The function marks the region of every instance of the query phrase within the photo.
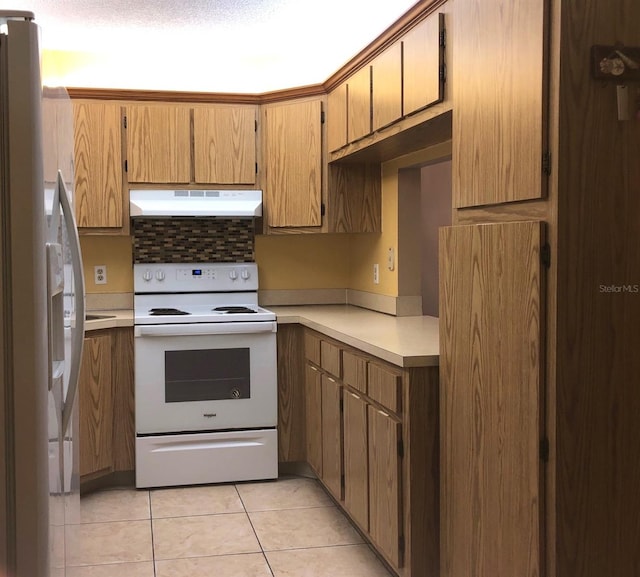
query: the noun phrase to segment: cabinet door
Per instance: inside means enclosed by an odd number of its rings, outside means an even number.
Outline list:
[[[342,500],[342,425],[341,404],[342,388],[336,380],[323,374],[322,379],[322,480],[337,500]]]
[[[256,106],[223,106],[194,108],[194,160],[195,182],[200,183],[233,184],[254,184],[256,179]]]
[[[130,105],[127,110],[127,145],[128,177],[129,183],[187,183],[191,181],[190,109],[184,106],[172,105]]]
[[[372,130],[375,131],[388,125],[401,118],[402,114],[402,47],[400,42],[396,42],[373,60],[371,68],[372,80],[372,105],[373,123]]]
[[[538,222],[511,223],[452,227],[440,229],[440,361],[442,577],[472,577],[480,575],[513,575],[533,577],[541,574],[540,518],[542,509],[540,442],[542,434],[542,347],[541,322],[543,318],[540,252],[543,226]]]
[[[121,107],[116,104],[93,101],[89,102],[74,102],[75,181],[75,211],[79,227],[111,227],[118,228],[123,226],[123,198],[122,175],[123,166],[122,159],[121,136],[122,132]]]
[[[322,477],[322,393],[321,374],[318,369],[306,363],[305,376],[305,385],[306,441],[306,451],[307,461],[319,477]]]
[[[328,94],[327,109],[327,142],[329,151],[334,151],[344,146],[348,143],[347,136],[347,83],[345,82],[338,86]]]
[[[321,207],[322,197],[321,189],[322,155],[321,119],[322,105],[320,100],[311,100],[268,107],[264,109],[264,135],[265,181],[264,186],[268,227],[310,227],[322,225]]]
[[[368,421],[369,443],[368,451],[369,465],[369,532],[372,539],[396,569],[403,566],[401,542],[402,533],[401,462],[399,451],[401,437],[401,424],[393,419],[390,415],[369,405],[368,410]]]
[[[113,404],[111,364],[111,338],[109,334],[85,338],[82,362],[79,378],[80,448],[80,476],[113,469],[112,437]]]
[[[345,507],[363,530],[367,531],[369,527],[369,498],[368,489],[369,483],[368,454],[367,405],[361,397],[345,390],[343,395],[344,401],[343,419],[344,423],[344,493]]]
[[[440,41],[440,34],[444,27],[444,14],[432,14],[402,37],[403,51],[403,115],[408,115],[441,101],[444,97],[444,82],[440,75],[440,69],[444,56],[444,47]]]
[[[546,95],[545,55],[545,0],[496,0],[489,2],[478,0],[455,0],[454,36],[455,40],[455,80],[453,87],[453,197],[454,207],[479,206],[540,198],[544,195],[542,161],[546,147],[545,110]]]
[[[365,66],[349,78],[347,82],[348,86],[348,105],[347,109],[348,117],[348,139],[350,143],[360,139],[371,133],[371,66]]]

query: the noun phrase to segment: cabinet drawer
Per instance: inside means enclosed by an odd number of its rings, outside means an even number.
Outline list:
[[[374,363],[369,363],[368,368],[368,394],[371,398],[395,413],[401,413],[402,409],[401,402],[401,375]]]
[[[305,356],[308,360],[317,365],[320,365],[320,346],[321,340],[314,334],[306,331],[304,336],[305,342]]]
[[[329,373],[338,378],[341,378],[341,349],[338,347],[326,341],[321,341],[320,349],[321,347],[321,367]]]
[[[343,365],[343,382],[348,385],[360,391],[365,394],[367,393],[367,361],[363,358],[346,351],[343,351],[343,355],[342,359]]]

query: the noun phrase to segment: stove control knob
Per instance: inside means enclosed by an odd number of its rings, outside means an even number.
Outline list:
[[[152,280],[153,278],[153,273],[151,270],[147,270],[143,273],[142,277],[144,280],[148,282]]]
[[[241,273],[241,277],[242,279],[247,280],[250,278],[250,272],[246,269],[242,269]]]
[[[236,280],[238,276],[237,272],[235,269],[231,269],[229,273],[229,278],[232,280]]]
[[[157,270],[155,274],[155,278],[159,281],[163,281],[165,278],[165,272],[161,270]]]

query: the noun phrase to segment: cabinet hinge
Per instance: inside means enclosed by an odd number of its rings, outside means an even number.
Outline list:
[[[344,403],[342,398],[341,397],[339,404],[340,413],[344,411]]]
[[[441,47],[445,47],[446,45],[446,29],[444,28],[442,29],[441,30],[439,36],[439,46]]]
[[[344,492],[345,484],[345,475],[343,474],[341,474],[340,484],[341,486],[341,488]]]
[[[127,118],[126,114],[123,118],[123,126],[126,130],[127,126]]]
[[[257,120],[253,121],[255,122],[255,126],[254,131],[257,132],[258,128],[258,122]]]
[[[545,463],[549,461],[550,446],[548,438],[545,437],[540,440],[540,459]]]
[[[551,173],[551,153],[548,151],[544,151],[542,157],[542,170],[545,175],[549,176]]]
[[[546,268],[550,268],[551,264],[551,248],[548,242],[541,246],[541,259],[542,263]]]
[[[446,70],[446,66],[444,63],[439,65],[439,81],[445,84],[446,80],[447,72]]]
[[[125,158],[124,163],[124,172],[127,173],[128,171],[128,162]]]
[[[322,202],[321,207],[321,216],[325,216],[326,211],[324,202],[323,204]]]
[[[321,111],[321,124],[324,124],[325,122],[325,112],[323,111]]]
[[[401,439],[399,439],[397,445],[397,449],[398,455],[401,459],[404,458],[404,447],[403,440]]]
[[[405,540],[404,535],[400,535],[398,539],[398,548],[401,556],[403,556],[405,551]]]
[[[255,166],[255,172],[257,175],[258,171],[258,164],[256,161]]]

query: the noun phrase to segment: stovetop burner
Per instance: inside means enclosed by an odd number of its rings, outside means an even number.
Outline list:
[[[174,308],[153,308],[149,310],[149,314],[152,316],[168,315],[171,316],[183,315],[187,315],[191,314],[191,313]]]
[[[220,306],[212,309],[214,311],[219,312],[223,312],[231,314],[248,313],[256,313],[255,310],[245,306]]]

